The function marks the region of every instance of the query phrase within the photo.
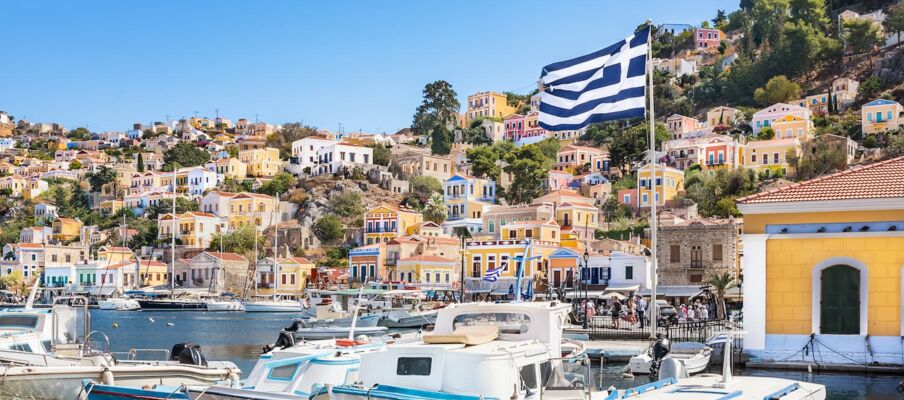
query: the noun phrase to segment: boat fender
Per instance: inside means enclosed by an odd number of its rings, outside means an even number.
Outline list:
[[[105,366],[102,372],[101,376],[101,380],[104,385],[108,385],[110,386],[115,385],[115,381],[113,373],[106,367]]]
[[[230,387],[235,388],[239,388],[240,386],[240,380],[239,376],[236,372],[236,371],[231,368],[230,368],[226,371],[228,371],[227,379],[230,383]]]

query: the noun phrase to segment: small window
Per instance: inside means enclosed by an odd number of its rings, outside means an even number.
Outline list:
[[[50,353],[52,352],[52,344],[50,340],[46,340],[41,342],[43,349],[44,347],[45,352]]]
[[[530,364],[522,367],[520,371],[520,375],[522,380],[523,388],[528,389],[536,389],[538,381],[537,380],[535,364]]]
[[[421,376],[428,376],[431,374],[432,362],[432,357],[399,357],[397,364],[397,375],[402,376],[410,376],[414,375]]]
[[[632,280],[633,278],[633,266],[626,266],[625,269],[625,279],[628,280]]]
[[[293,378],[295,374],[298,364],[291,364],[287,365],[278,367],[271,369],[269,375],[268,373],[268,378],[273,379],[289,380]]]
[[[712,257],[714,261],[722,261],[723,259],[723,248],[722,244],[714,244],[713,247],[713,257]]]
[[[25,352],[32,352],[30,345],[26,344],[14,344],[9,347],[10,350]]]

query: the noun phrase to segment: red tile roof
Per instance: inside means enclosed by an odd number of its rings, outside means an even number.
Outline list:
[[[35,249],[44,247],[43,244],[37,243],[18,243],[18,246],[22,248],[35,248]]]
[[[792,202],[846,200],[904,198],[904,156],[868,165],[855,167],[844,171],[741,198],[737,200],[738,204],[779,203]]]

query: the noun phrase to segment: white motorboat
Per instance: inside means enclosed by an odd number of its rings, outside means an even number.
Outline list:
[[[301,313],[304,308],[302,302],[297,300],[274,298],[276,299],[263,299],[255,301],[249,301],[244,303],[244,312],[266,312],[283,313],[287,312],[296,313]]]
[[[142,309],[137,299],[121,297],[111,298],[98,301],[98,305],[99,309],[104,310],[129,311],[133,311]]]
[[[54,339],[52,315],[51,309],[26,309],[6,309],[0,310],[0,349],[14,350],[39,354],[49,354],[52,350],[52,344]],[[67,315],[56,315],[57,323],[68,326],[74,323],[74,314]]]
[[[423,311],[413,311],[405,309],[390,309],[383,311],[378,325],[390,328],[420,328],[429,325],[436,324],[437,310]]]
[[[672,343],[671,347],[671,351],[667,357],[677,360],[681,363],[685,371],[691,375],[699,373],[705,370],[709,365],[712,352],[712,349],[701,343],[685,342],[683,343]],[[649,374],[653,359],[649,348],[648,351],[630,358],[627,368],[633,374]]]
[[[609,400],[629,398],[633,400],[683,400],[687,399],[702,400],[734,399],[749,400],[771,399],[794,400],[825,400],[827,391],[823,385],[778,378],[758,377],[734,377],[732,373],[731,349],[734,336],[732,332],[726,332],[725,351],[723,351],[722,374],[706,374],[689,378],[681,363],[677,359],[663,358],[659,373],[661,379],[655,382],[622,391],[614,390],[604,399]]]
[[[540,393],[557,398],[588,398],[593,381],[590,377],[589,361],[582,346],[568,347],[572,351],[562,358],[562,328],[571,306],[558,302],[500,304],[484,303],[453,304],[439,311],[435,328],[432,334],[422,336],[422,340],[389,346],[383,351],[362,354],[358,384],[338,386],[316,392],[311,398],[340,400],[391,399],[460,399],[501,398],[514,400],[539,397]]]
[[[327,339],[348,337],[351,332],[356,336],[362,335],[367,336],[376,336],[385,334],[389,328],[376,326],[370,327],[355,327],[354,329],[350,327],[344,327],[322,326],[324,327],[300,328],[294,332],[295,336],[302,340],[310,340]]]
[[[209,300],[205,300],[207,311],[215,312],[230,311],[244,311],[245,309],[244,305],[241,301],[237,300],[229,300],[225,299],[219,300],[211,299]]]

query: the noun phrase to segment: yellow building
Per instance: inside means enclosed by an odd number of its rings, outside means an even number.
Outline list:
[[[226,223],[220,218],[210,213],[198,212],[187,212],[176,216],[176,224],[177,234],[176,238],[180,244],[190,247],[207,249],[210,245],[213,235],[218,234],[226,229]],[[173,215],[168,213],[158,216],[158,240],[164,241],[171,239],[173,224]]]
[[[100,212],[102,216],[109,217],[114,215],[124,207],[124,200],[111,199],[113,200],[105,200],[100,203]]]
[[[381,205],[365,213],[365,232],[364,236],[366,244],[370,244],[386,242],[400,235],[408,235],[413,234],[417,224],[423,221],[422,214],[412,210],[389,205]]]
[[[513,114],[517,111],[515,107],[508,105],[506,95],[495,92],[480,92],[468,96],[467,103],[467,110],[464,116],[464,126],[469,125],[471,121],[481,118],[496,118],[501,119]]]
[[[666,201],[674,199],[680,191],[684,190],[684,171],[674,168],[661,165],[657,165],[655,174],[656,182],[656,193],[654,197],[653,192],[653,170],[648,163],[637,170],[637,193],[635,198],[631,199],[631,203],[635,204],[639,208],[649,208],[655,200],[657,206],[664,206]]]
[[[812,123],[811,119],[806,119],[789,114],[777,119],[773,123],[772,128],[775,133],[774,140],[785,139],[795,139],[806,140],[811,137]]]
[[[399,259],[396,269],[400,281],[420,285],[421,287],[440,288],[452,288],[459,280],[459,274],[458,261],[440,256],[424,255],[417,255],[415,256]]]
[[[262,194],[243,192],[228,200],[228,208],[229,212],[226,216],[228,223],[229,229],[237,229],[241,227],[250,225],[265,228],[269,226],[274,220],[274,214],[276,211],[276,201],[275,197]]]
[[[275,148],[268,148],[243,150],[239,152],[239,160],[245,164],[247,177],[270,177],[275,175],[282,170],[282,162],[279,156],[279,150]]]
[[[444,200],[448,210],[447,220],[453,221],[465,218],[481,218],[485,206],[496,204],[496,185],[494,181],[460,174],[456,174],[444,182]]]
[[[714,127],[722,125],[726,126],[730,126],[734,125],[742,114],[740,110],[734,108],[723,106],[718,106],[707,111],[706,118],[707,127]]]
[[[296,295],[303,292],[311,278],[311,273],[315,268],[315,264],[309,260],[303,257],[279,258],[279,272],[277,293],[282,294]],[[269,287],[258,288],[257,295],[268,295],[273,294],[273,286],[267,285]]]
[[[211,162],[213,165],[215,171],[227,178],[238,179],[244,179],[248,176],[246,164],[237,158],[229,157]]]
[[[103,246],[98,249],[97,256],[98,261],[102,262],[117,263],[128,261],[134,258],[133,252],[128,247],[107,246]]]
[[[81,229],[83,224],[79,219],[67,218],[58,218],[52,222],[52,236],[53,240],[64,241],[64,242],[79,239]]]
[[[789,151],[793,151],[799,155],[802,147],[800,139],[793,138],[791,139],[779,139],[752,141],[747,143],[744,153],[744,167],[755,170],[759,172],[768,170],[771,174],[780,170],[784,174],[793,173],[791,167],[787,161],[786,156]]]
[[[904,110],[901,104],[894,101],[883,99],[878,99],[863,105],[861,112],[861,121],[863,133],[873,133],[896,130],[901,124],[901,114]]]
[[[599,209],[592,204],[593,199],[588,198],[573,190],[563,189],[552,191],[545,195],[537,198],[533,202],[534,204],[551,203],[554,205],[556,220],[561,227],[562,234],[573,233],[583,240],[592,239],[595,231],[599,226]]]
[[[527,235],[531,237],[531,250],[530,257],[539,256],[539,258],[531,260],[523,270],[523,277],[532,277],[544,275],[548,264],[548,257],[554,252],[560,248],[560,239],[559,226],[553,221],[519,221],[502,226],[503,238],[495,240],[474,239],[467,242],[465,254],[467,276],[471,278],[482,278],[488,270],[492,270],[501,266],[505,267],[501,273],[502,278],[514,278],[518,266],[514,259],[524,254]],[[540,241],[537,236],[546,238]]]
[[[901,337],[904,333],[902,318],[902,274],[904,267],[904,181],[904,156],[738,199],[739,210],[744,214],[743,241],[744,245],[743,274],[745,348],[757,362],[789,358],[810,343],[810,351],[819,355],[821,364],[848,363],[852,360],[900,365]]]

